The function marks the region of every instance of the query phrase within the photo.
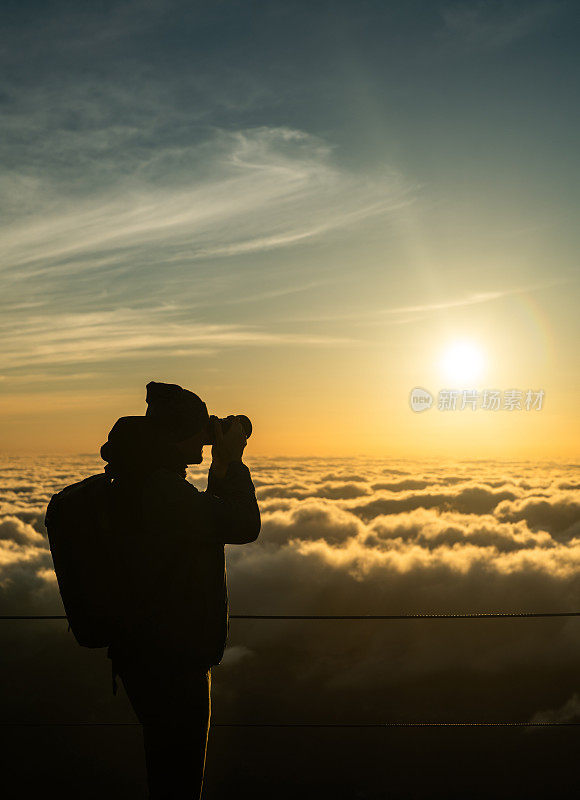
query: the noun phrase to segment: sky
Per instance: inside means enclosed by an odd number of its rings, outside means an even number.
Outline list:
[[[574,2],[496,0],[492,2],[174,2],[5,2],[0,57],[0,244],[1,250],[0,447],[4,453],[97,453],[117,417],[145,412],[145,384],[151,380],[180,384],[202,396],[213,414],[248,413],[255,425],[248,451],[258,455],[566,459],[578,455],[578,147],[578,8]],[[438,408],[439,393],[449,390],[542,392],[540,409]],[[415,386],[428,390],[435,404],[421,414],[411,410],[408,397]]]

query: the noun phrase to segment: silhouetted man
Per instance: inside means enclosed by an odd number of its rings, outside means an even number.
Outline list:
[[[250,472],[241,460],[247,437],[238,420],[224,433],[216,418],[210,419],[206,406],[198,396],[176,385],[148,382],[146,417],[123,417],[115,424],[100,452],[107,464],[105,472],[112,477],[109,517],[117,533],[119,566],[123,575],[124,597],[117,632],[107,654],[112,661],[114,693],[118,673],[142,727],[150,798],[199,798],[202,789],[211,706],[211,666],[221,662],[228,632],[228,605],[224,549],[226,543],[245,544],[257,539],[260,529],[260,516]],[[200,492],[186,480],[186,465],[202,463],[202,445],[210,438],[209,426],[213,426],[212,460],[206,492]]]

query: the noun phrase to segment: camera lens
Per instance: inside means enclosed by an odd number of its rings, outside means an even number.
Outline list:
[[[207,435],[204,444],[215,444],[214,431],[214,421],[217,420],[221,426],[223,434],[225,434],[235,420],[240,422],[247,438],[249,438],[252,432],[252,424],[249,418],[245,415],[239,414],[241,415],[230,415],[225,418],[219,418],[214,415],[210,415],[206,430],[207,430]]]

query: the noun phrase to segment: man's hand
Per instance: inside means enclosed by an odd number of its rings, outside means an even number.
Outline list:
[[[241,424],[238,420],[234,420],[224,436],[220,423],[215,418],[213,421],[215,442],[212,446],[212,469],[217,478],[223,478],[226,473],[228,465],[231,461],[240,461],[247,442],[245,432]]]

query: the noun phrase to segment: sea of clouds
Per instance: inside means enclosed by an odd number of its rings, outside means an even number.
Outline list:
[[[399,461],[372,459],[320,459],[254,458],[248,460],[262,514],[262,531],[256,543],[226,546],[231,614],[382,614],[534,611],[538,612],[580,611],[580,466],[570,463]],[[231,621],[229,643],[222,664],[214,670],[214,709],[220,718],[262,721],[348,721],[496,719],[572,720],[580,717],[580,618],[375,621]],[[43,519],[52,493],[103,468],[100,458],[84,456],[4,458],[0,471],[0,605],[2,614],[63,614]],[[0,633],[7,657],[3,671],[16,670],[22,681],[52,680],[52,691],[7,697],[5,706],[15,719],[40,716],[99,719],[120,709],[102,698],[110,689],[102,683],[108,664],[101,651],[82,651],[63,622],[3,621]],[[189,469],[188,478],[200,491],[206,487],[207,463]],[[73,703],[69,686],[78,687]]]

